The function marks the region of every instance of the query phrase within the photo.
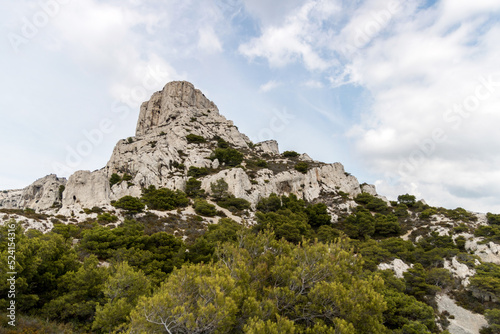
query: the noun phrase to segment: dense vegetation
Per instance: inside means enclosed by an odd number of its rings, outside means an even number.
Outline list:
[[[191,177],[187,193],[152,187],[144,189],[141,199],[127,196],[115,202],[115,207],[124,209],[129,216],[118,227],[104,225],[118,221],[115,213],[95,208],[97,218],[78,225],[56,224],[51,232],[45,234],[32,230],[24,232],[17,223],[16,238],[18,329],[28,333],[109,333],[113,332],[152,333],[437,333],[448,324],[447,315],[437,313],[434,296],[441,291],[456,291],[456,298],[464,306],[485,314],[491,326],[481,333],[497,333],[500,322],[500,266],[489,263],[475,266],[475,257],[465,251],[463,238],[416,230],[405,240],[399,237],[409,230],[410,217],[420,218],[425,211],[440,212],[458,221],[471,219],[463,209],[448,210],[426,206],[408,194],[390,204],[365,192],[354,199],[360,205],[351,212],[339,217],[339,223],[333,225],[327,206],[322,203],[309,203],[293,195],[262,198],[256,208],[256,225],[248,227],[229,218],[220,218],[217,224],[209,224],[201,235],[184,241],[161,228],[163,220],[152,214],[135,215],[145,209],[171,210],[192,204],[197,215],[210,217],[224,216],[213,203],[240,216],[251,207],[248,201],[229,195],[228,184],[222,179],[212,182],[209,195],[200,190],[201,182]],[[464,289],[442,265],[453,258],[472,268],[476,266],[477,275],[469,281],[477,296]],[[391,271],[380,271],[377,264],[396,259],[415,264],[399,279]],[[495,239],[500,216],[488,214],[488,225],[475,232]],[[0,272],[0,297],[5,298],[8,289],[5,272]],[[3,241],[0,245],[0,263],[5,269],[8,250]],[[456,233],[470,231],[463,223],[454,228]],[[8,228],[0,227],[0,240],[5,240]],[[5,309],[7,300],[0,298],[0,308]],[[6,324],[6,318],[1,318],[0,326]]]

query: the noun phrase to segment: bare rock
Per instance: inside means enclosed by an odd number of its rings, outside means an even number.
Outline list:
[[[279,155],[280,154],[278,145],[277,141],[273,140],[268,140],[266,141],[260,142],[256,144],[256,149],[261,152],[270,154]]]
[[[399,259],[394,259],[392,262],[388,263],[382,263],[378,265],[378,269],[381,270],[392,270],[397,278],[403,278],[404,276],[403,274],[411,268],[412,267]]]
[[[467,310],[457,305],[450,297],[445,294],[440,294],[436,296],[437,303],[439,312],[447,311],[449,314],[454,316],[454,319],[449,319],[450,323],[448,330],[451,334],[479,334],[479,330],[484,326],[487,326],[487,322],[483,315],[477,314]]]
[[[53,205],[61,202],[61,198],[59,190],[60,186],[64,186],[66,183],[66,178],[58,178],[55,174],[51,174],[36,181],[32,184],[25,188],[20,190],[9,190],[0,192],[0,208],[14,209],[19,208],[30,208],[37,211],[44,210],[51,208]]]

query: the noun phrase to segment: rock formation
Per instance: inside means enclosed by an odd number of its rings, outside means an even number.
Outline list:
[[[277,141],[269,140],[254,145],[247,136],[239,132],[236,126],[219,113],[217,106],[187,81],[169,82],[162,90],[153,94],[150,100],[142,104],[136,130],[136,136],[121,140],[116,145],[109,161],[103,169],[94,172],[79,171],[70,176],[68,181],[50,175],[23,189],[0,194],[0,204],[4,208],[23,208],[28,207],[38,210],[45,210],[62,203],[62,212],[76,211],[97,206],[105,206],[126,195],[140,197],[143,188],[151,185],[184,190],[190,167],[206,168],[210,171],[209,175],[200,178],[204,190],[209,192],[211,183],[221,178],[228,183],[230,193],[237,197],[243,198],[255,205],[260,198],[268,196],[272,193],[283,194],[293,193],[310,202],[323,195],[341,192],[354,196],[362,192],[377,195],[374,186],[364,184],[360,185],[355,177],[345,172],[341,163],[327,164],[314,161],[305,153],[293,160],[281,157]],[[234,168],[225,168],[221,162],[210,157],[220,141],[244,153],[246,160]],[[272,166],[252,171],[246,165],[248,159],[265,159]],[[306,161],[311,167],[305,174],[292,168],[297,161]],[[115,173],[128,179],[110,186],[109,178]],[[58,191],[61,184],[66,186],[62,199]]]
[[[55,174],[51,174],[36,181],[26,188],[18,190],[5,190],[0,193],[0,208],[18,209],[29,208],[39,211],[40,210],[48,209],[54,206],[58,206],[61,202],[62,190],[61,186],[65,186],[66,182],[67,182],[65,178],[58,178]]]

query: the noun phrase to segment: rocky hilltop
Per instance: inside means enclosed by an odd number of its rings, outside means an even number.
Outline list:
[[[230,194],[249,201],[254,205],[262,198],[274,193],[279,195],[293,194],[308,201],[313,201],[321,196],[345,193],[354,196],[362,192],[376,195],[374,186],[360,184],[354,176],[347,174],[340,163],[328,164],[314,161],[305,154],[295,158],[280,156],[277,142],[272,140],[254,144],[233,123],[220,114],[216,105],[190,83],[185,81],[169,82],[161,91],[153,94],[150,100],[141,105],[135,136],[120,140],[116,145],[109,161],[105,167],[96,171],[77,171],[66,180],[51,175],[37,181],[25,189],[12,191],[4,191],[0,196],[0,208],[29,208],[39,211],[58,209],[62,213],[100,206],[109,206],[111,202],[127,195],[139,197],[143,189],[151,186],[185,190],[190,167],[206,168],[210,173],[199,178],[202,182],[202,189],[209,192],[211,183],[222,178],[228,183]],[[243,153],[245,159],[236,166],[229,166],[210,156],[221,142]],[[268,165],[264,168],[253,168],[246,165],[252,160],[264,159]],[[310,167],[306,172],[299,172],[293,168],[298,161],[306,161]],[[110,179],[114,173],[127,180],[110,185]],[[65,187],[64,192],[59,192],[60,185]]]
[[[118,141],[106,166],[96,171],[77,171],[67,179],[49,175],[20,190],[5,190],[0,192],[0,222],[17,221],[26,229],[34,229],[63,235],[86,256],[90,253],[100,255],[100,266],[107,266],[109,258],[99,249],[114,244],[106,239],[124,232],[127,225],[139,224],[147,237],[167,232],[174,241],[187,244],[189,252],[181,252],[183,256],[204,252],[208,249],[206,235],[214,234],[210,242],[220,242],[217,228],[241,228],[243,224],[253,229],[273,227],[276,237],[299,243],[303,236],[324,242],[331,241],[344,234],[353,240],[352,245],[365,261],[364,268],[388,278],[387,285],[397,289],[385,297],[396,311],[405,316],[391,316],[399,322],[391,324],[394,328],[412,326],[407,332],[436,333],[447,327],[451,334],[476,333],[487,324],[484,316],[485,306],[500,309],[499,279],[500,251],[500,215],[472,213],[461,208],[452,210],[432,207],[408,194],[400,196],[397,201],[390,201],[377,194],[374,185],[361,184],[338,163],[324,163],[293,151],[280,152],[277,141],[272,140],[254,143],[230,121],[220,114],[217,106],[189,82],[178,81],[169,83],[141,106],[135,135]],[[416,305],[415,297],[433,307],[412,311],[407,305]],[[417,314],[416,318],[430,318],[422,323],[407,322]],[[408,294],[404,300],[394,299],[394,293],[400,297],[403,292]],[[116,254],[121,260],[125,248],[119,248]],[[387,272],[394,272],[395,278],[388,276]]]

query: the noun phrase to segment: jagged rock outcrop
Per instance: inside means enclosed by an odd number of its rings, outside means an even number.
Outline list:
[[[378,269],[381,270],[392,270],[397,278],[403,278],[406,271],[412,267],[403,261],[399,259],[395,259],[389,263],[381,263],[378,265]]]
[[[92,173],[88,171],[78,171],[69,177],[62,199],[63,208],[68,208],[79,207],[90,208],[97,206],[108,205],[110,202],[110,190],[109,181],[104,171],[100,170]]]
[[[7,190],[0,193],[0,208],[10,209],[25,208],[30,208],[38,211],[48,209],[61,203],[61,196],[60,187],[65,186],[67,182],[65,178],[59,178],[54,174],[50,174],[34,182],[34,183],[23,189],[17,190]]]
[[[308,201],[312,201],[326,194],[337,194],[341,192],[354,196],[364,191],[377,195],[374,186],[360,185],[355,177],[345,172],[341,163],[325,164],[315,161],[305,154],[291,160],[280,155],[277,141],[269,140],[253,145],[247,136],[239,132],[236,126],[219,113],[218,107],[190,83],[183,81],[169,82],[161,91],[153,94],[150,100],[142,104],[136,130],[136,136],[121,140],[116,145],[109,161],[103,169],[94,172],[78,171],[69,178],[62,199],[62,211],[77,212],[83,208],[108,205],[113,201],[127,195],[139,197],[143,188],[153,186],[184,190],[190,167],[207,168],[210,175],[198,177],[202,182],[202,188],[210,193],[210,184],[221,178],[228,183],[230,193],[237,197],[246,199],[254,205],[262,198],[274,193],[281,194],[294,194]],[[230,168],[210,156],[222,143],[227,146],[235,148],[244,154],[246,159],[241,166]],[[245,167],[247,160],[262,159],[271,162],[274,167],[264,167],[252,170]],[[54,195],[46,196],[44,192],[36,196],[44,208],[48,208],[54,201]],[[21,194],[12,192],[10,201],[20,208],[30,201],[20,201]],[[307,162],[311,167],[305,174],[295,170],[294,165],[299,161]],[[109,179],[115,172],[123,179],[111,186]]]

